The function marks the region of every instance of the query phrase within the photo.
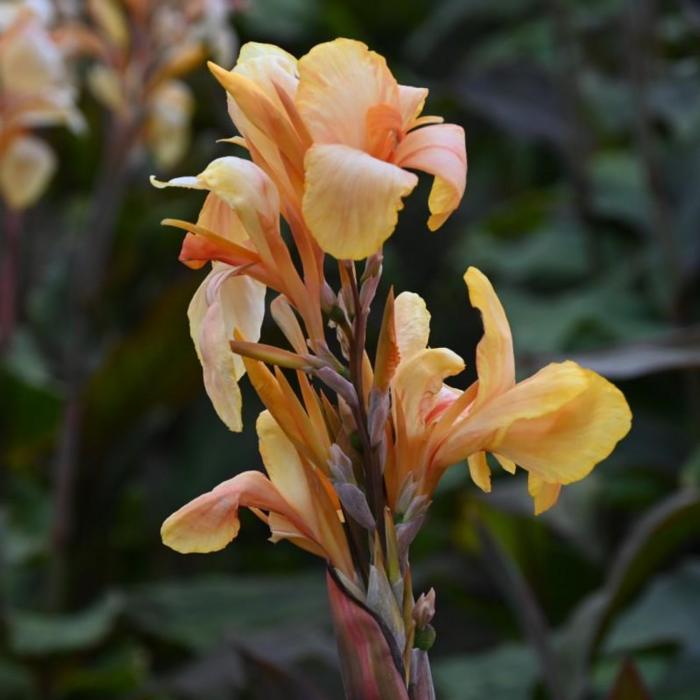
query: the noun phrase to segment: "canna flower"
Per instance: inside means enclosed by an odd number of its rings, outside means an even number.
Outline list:
[[[484,491],[491,491],[491,477],[486,454],[491,453],[505,471],[515,473],[517,465],[528,472],[528,490],[534,501],[536,513],[541,513],[556,503],[562,486],[582,479],[607,456],[630,429],[631,414],[623,394],[603,377],[570,361],[550,364],[526,380],[516,383],[511,332],[502,306],[490,282],[480,271],[472,267],[465,274],[470,301],[482,314],[484,335],[477,347],[476,362],[478,380],[464,392],[442,383],[445,378],[459,374],[464,368],[464,360],[447,348],[427,348],[429,315],[421,298],[413,294],[397,297],[397,338],[402,355],[392,386],[397,427],[397,465],[420,465],[410,472],[423,493],[431,494],[446,467],[467,459],[471,478]],[[397,479],[398,483],[409,474],[406,466]]]
[[[230,543],[238,534],[240,526],[238,509],[246,506],[270,527],[272,543],[286,539],[303,549],[324,558],[351,581],[356,578],[339,514],[340,503],[327,475],[327,465],[315,465],[297,450],[270,412],[262,411],[256,423],[260,452],[268,476],[258,471],[242,472],[186,505],[168,518],[161,528],[163,542],[176,551],[185,553],[218,551]],[[314,428],[327,438],[326,427],[317,423]]]
[[[46,143],[32,133],[35,128],[50,126],[65,126],[77,132],[84,125],[75,105],[76,90],[70,79],[61,50],[43,23],[51,19],[51,12],[40,3],[13,3],[0,17],[2,33],[0,37],[0,194],[12,209],[24,209],[35,203],[44,192],[56,167],[56,156]]]
[[[299,61],[277,47],[260,44],[244,44],[235,68],[229,72],[211,64],[212,71],[228,92],[230,114],[254,160],[263,167],[302,218],[321,249],[337,258],[361,259],[376,253],[395,229],[403,198],[414,189],[418,181],[413,169],[435,176],[429,199],[429,229],[437,230],[457,207],[465,189],[467,163],[463,128],[442,122],[442,117],[420,117],[429,90],[399,85],[387,67],[385,59],[360,42],[343,38],[317,45]]]

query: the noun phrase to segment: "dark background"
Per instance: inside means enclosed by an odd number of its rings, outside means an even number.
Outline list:
[[[430,87],[427,110],[466,127],[469,162],[468,188],[461,208],[437,234],[426,231],[428,178],[412,196],[385,251],[385,283],[423,294],[433,314],[431,345],[452,347],[471,364],[481,329],[460,278],[468,265],[479,266],[493,281],[512,323],[519,376],[526,376],[554,358],[571,357],[605,374],[625,391],[635,416],[631,435],[587,480],[565,489],[558,507],[534,519],[524,476],[498,475],[491,496],[481,495],[458,464],[446,475],[413,552],[416,591],[437,588],[437,641],[432,654],[438,696],[447,700],[606,697],[615,681],[630,697],[691,700],[700,693],[700,501],[695,490],[700,479],[700,297],[700,7],[698,3],[607,0],[413,0],[253,0],[234,19],[239,39],[275,42],[296,55],[336,35],[361,39],[386,57],[399,82]],[[146,176],[156,168],[145,156],[130,170],[107,267],[93,301],[82,311],[79,363],[87,378],[76,398],[60,368],[76,328],[67,310],[71,254],[93,243],[83,227],[107,122],[97,104],[86,94],[80,101],[91,127],[87,135],[47,134],[62,162],[48,194],[27,216],[22,241],[20,324],[0,367],[0,575],[1,579],[0,698],[103,698],[194,699],[340,697],[320,561],[285,543],[271,546],[265,526],[245,512],[239,540],[219,555],[183,557],[160,545],[159,525],[174,509],[237,472],[259,466],[253,422],[261,406],[245,386],[245,433],[231,435],[217,419],[205,395],[184,312],[202,275],[177,263],[181,234],[158,226],[164,216],[195,219],[202,194],[150,189]],[[214,140],[232,135],[223,92],[203,67],[186,78],[196,95],[192,148],[171,175],[192,174],[232,148]],[[73,443],[65,446],[66,410],[77,405],[80,418]],[[68,452],[71,474],[62,474],[61,444]],[[279,337],[266,325],[262,338]]]

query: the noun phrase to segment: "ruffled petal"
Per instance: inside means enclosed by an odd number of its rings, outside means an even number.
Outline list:
[[[366,116],[370,107],[383,103],[399,107],[398,86],[383,57],[372,51],[364,44],[358,41],[341,38],[315,46],[310,52],[300,59],[298,64],[300,79],[296,100],[299,111],[315,143],[341,143],[362,150],[367,150]]]
[[[419,295],[411,292],[403,292],[396,297],[394,305],[394,319],[397,342],[399,348],[401,361],[405,361],[411,358],[418,352],[425,349],[428,344],[430,329],[430,315],[425,302]]]
[[[545,481],[551,483],[567,484],[584,478],[596,465],[610,454],[616,445],[629,431],[631,424],[631,412],[623,394],[615,386],[593,371],[581,368],[573,363],[564,363],[576,367],[584,383],[583,390],[554,410],[543,412],[538,416],[523,417],[510,425],[498,442],[497,451],[523,468],[535,473]]]
[[[409,133],[399,145],[394,153],[393,162],[402,167],[421,170],[435,176],[428,203],[431,214],[427,226],[433,231],[439,228],[458,206],[464,193],[466,184],[467,162],[464,131],[462,127],[451,124],[436,124],[423,127]]]
[[[253,279],[233,274],[234,268],[218,262],[195,293],[188,309],[191,336],[198,356],[202,365],[205,389],[219,417],[230,430],[238,432],[242,430],[241,407],[241,394],[238,381],[246,371],[242,359],[231,351],[229,344],[234,335],[234,329],[240,330],[244,336],[252,341],[258,341],[264,315],[265,286]]]
[[[479,385],[475,409],[493,396],[497,396],[511,388],[515,382],[514,357],[511,331],[503,308],[488,278],[476,268],[470,266],[463,277],[468,288],[471,305],[481,312],[484,334],[477,346],[476,361]]]
[[[374,158],[361,151],[342,145],[329,145],[319,144],[309,149],[305,158],[306,186],[303,202],[304,217],[311,232],[323,250],[339,259],[363,259],[378,251],[397,226],[398,211],[403,208],[402,198],[408,195],[417,184],[417,176],[393,165]]]
[[[271,482],[262,473],[255,471],[246,471],[219,485],[211,491],[198,497],[171,515],[163,524],[161,530],[161,538],[165,545],[181,553],[206,553],[220,550],[227,546],[238,534],[240,527],[238,512],[239,507],[250,507],[280,513],[288,516],[290,508]]]

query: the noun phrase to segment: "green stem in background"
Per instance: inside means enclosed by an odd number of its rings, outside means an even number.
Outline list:
[[[126,186],[131,152],[137,140],[141,126],[140,118],[127,123],[111,119],[105,131],[102,161],[93,190],[90,208],[82,234],[76,238],[70,267],[67,321],[70,331],[62,362],[62,378],[66,387],[64,412],[56,446],[53,468],[53,513],[51,558],[48,582],[48,597],[51,608],[60,608],[64,598],[67,546],[71,535],[74,506],[73,496],[80,450],[83,411],[82,400],[83,391],[91,372],[93,346],[91,342],[89,317],[100,289],[111,250],[118,217]]]
[[[19,253],[22,224],[22,212],[18,210],[7,207],[4,212],[3,231],[4,238],[0,268],[0,353],[4,352],[10,345],[16,323],[17,311]]]

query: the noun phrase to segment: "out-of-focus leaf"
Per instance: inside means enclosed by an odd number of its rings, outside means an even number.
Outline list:
[[[8,634],[10,646],[15,653],[28,656],[64,653],[89,648],[99,643],[108,635],[123,607],[123,596],[112,592],[90,607],[74,613],[60,614],[53,614],[24,611],[11,611],[8,616]]]
[[[671,370],[696,367],[700,366],[700,327],[692,327],[673,332],[648,341],[626,344],[609,349],[577,354],[571,358],[583,365],[613,379],[628,379]]]
[[[647,231],[651,220],[650,203],[650,195],[643,171],[639,156],[631,151],[611,151],[598,152],[589,162],[590,173],[593,189],[593,202],[595,209],[599,215],[629,224],[642,231]]]
[[[137,626],[155,636],[197,651],[208,649],[227,638],[234,638],[275,626],[327,621],[327,604],[322,575],[279,576],[266,578],[256,577],[209,577],[195,580],[155,583],[137,590],[131,597],[127,613]]]
[[[241,14],[242,22],[253,36],[258,35],[277,40],[281,43],[299,40],[308,34],[315,24],[319,9],[318,0],[258,0],[246,6],[246,12]]]
[[[595,656],[609,629],[614,618],[645,583],[649,575],[660,563],[688,541],[696,537],[700,529],[700,495],[694,490],[686,490],[672,495],[651,509],[632,530],[620,549],[604,586],[584,600],[574,613],[560,635],[560,652],[569,682],[569,698],[579,699],[585,691],[588,665]]]
[[[626,659],[622,664],[613,688],[607,697],[607,700],[651,700],[651,696],[647,690],[637,668],[631,660]]]
[[[622,614],[612,628],[604,647],[604,651],[610,654],[630,652],[637,649],[643,649],[650,646],[670,643],[684,646],[691,650],[700,651],[700,640],[697,635],[700,628],[700,561],[694,560],[686,563],[673,573],[662,576],[653,581],[642,597],[633,607]]]
[[[0,689],[3,700],[33,700],[37,697],[35,693],[35,686],[30,671],[22,666],[11,661],[0,657]]]
[[[511,700],[518,698],[528,698],[536,680],[536,664],[531,651],[524,646],[516,645],[505,645],[491,651],[477,654],[467,654],[435,661],[433,665],[433,675],[439,697],[449,700]]]
[[[522,62],[490,66],[478,72],[473,71],[457,80],[454,89],[465,105],[497,123],[504,129],[521,138],[541,139],[558,144],[567,142],[571,137],[572,126],[564,116],[559,94],[547,73],[539,67]]]

